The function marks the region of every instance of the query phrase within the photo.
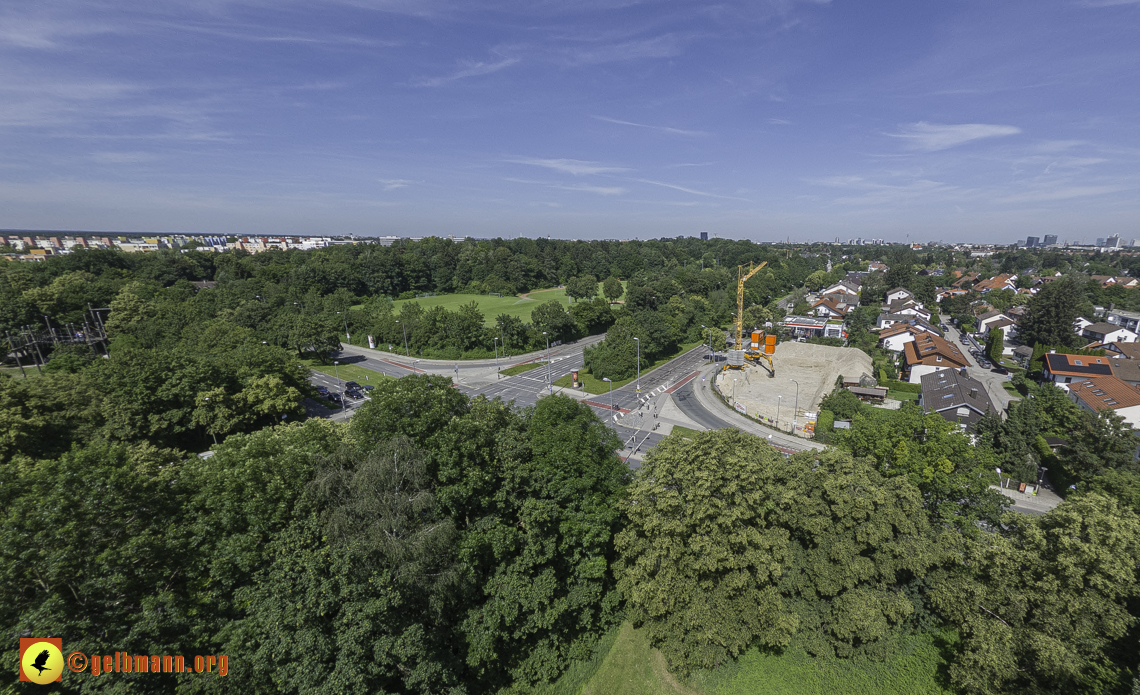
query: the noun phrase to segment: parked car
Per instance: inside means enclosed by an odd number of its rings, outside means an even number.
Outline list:
[[[363,388],[365,392],[370,392],[375,388],[374,386],[369,384],[364,384]]]
[[[347,390],[351,389],[355,390],[359,390],[361,388],[360,384],[354,381],[346,381],[345,384],[345,389]]]
[[[316,390],[319,395],[326,398],[329,396],[329,391],[327,387],[321,386],[316,386]]]
[[[993,365],[987,360],[979,358],[978,363],[979,367],[983,369],[990,369]]]
[[[340,395],[334,392],[330,392],[327,397],[327,399],[334,404],[338,405],[342,403],[342,400]]]
[[[996,373],[1004,375],[1010,375],[1010,370],[1000,365],[990,370]]]
[[[345,393],[349,398],[358,399],[358,400],[363,398],[364,394],[362,390],[353,388],[355,389],[346,389]]]

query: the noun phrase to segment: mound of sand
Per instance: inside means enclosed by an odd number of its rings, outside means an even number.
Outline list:
[[[776,377],[770,379],[765,366],[751,366],[742,371],[730,370],[721,372],[716,380],[723,393],[731,398],[735,380],[735,400],[745,406],[748,416],[775,419],[778,411],[780,429],[790,429],[792,421],[792,411],[796,401],[796,384],[792,380],[799,382],[799,425],[803,425],[805,412],[815,412],[822,398],[833,389],[838,377],[843,376],[858,378],[864,374],[872,374],[873,362],[867,354],[855,348],[841,348],[797,342],[784,342],[777,345],[774,357]]]

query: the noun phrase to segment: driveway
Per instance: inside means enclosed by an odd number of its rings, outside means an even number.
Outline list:
[[[962,334],[957,327],[950,323],[950,316],[940,316],[941,322],[949,326],[945,337],[964,348],[963,353],[969,365],[966,373],[984,385],[994,405],[998,407],[1003,417],[1010,402],[1019,398],[1002,387],[1008,380],[1008,376],[979,367],[975,358],[969,353],[969,349],[981,349],[973,339],[969,339],[969,345],[963,345],[960,340]]]

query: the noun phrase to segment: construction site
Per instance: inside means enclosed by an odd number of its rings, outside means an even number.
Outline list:
[[[796,407],[798,381],[798,425],[802,429],[806,423],[805,413],[816,413],[822,398],[831,392],[840,376],[857,379],[873,373],[873,364],[869,355],[857,348],[846,348],[795,342],[784,342],[776,345],[773,360],[775,367],[775,378],[771,377],[768,365],[750,360],[740,369],[726,369],[719,372],[715,381],[721,393],[749,417],[760,419],[789,432],[793,424],[793,412]]]

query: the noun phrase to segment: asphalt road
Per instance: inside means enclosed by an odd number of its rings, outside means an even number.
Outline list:
[[[1000,374],[978,366],[976,358],[968,352],[973,349],[983,350],[970,336],[966,336],[969,344],[963,345],[960,340],[962,334],[957,327],[951,324],[949,316],[941,316],[941,321],[948,326],[947,339],[951,340],[963,348],[965,358],[969,364],[967,374],[984,385],[991,400],[998,409],[1003,418],[1009,403],[1018,398],[1001,386],[1008,380],[1007,375]]]

